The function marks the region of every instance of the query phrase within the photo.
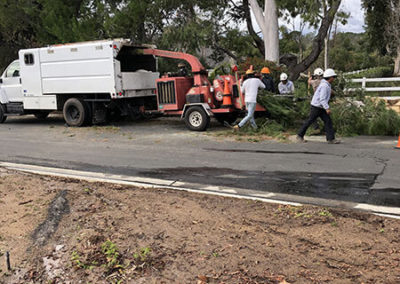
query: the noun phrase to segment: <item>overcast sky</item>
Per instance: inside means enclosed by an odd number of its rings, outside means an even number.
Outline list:
[[[343,26],[339,24],[338,31],[343,32],[350,32],[359,33],[364,32],[364,11],[361,5],[361,0],[342,0],[342,3],[339,9],[345,12],[350,13],[350,17],[347,24]],[[253,15],[252,14],[253,23],[256,31],[260,30],[257,24]],[[313,32],[312,28],[306,27],[304,31],[306,33]],[[298,29],[300,20],[299,18],[295,20],[296,25],[296,29]],[[280,19],[280,25],[288,25]],[[291,24],[289,28],[289,29],[293,29],[292,28]]]
[[[364,31],[364,12],[361,7],[361,0],[343,0],[342,2],[341,9],[345,11],[346,12],[350,12],[350,17],[347,25],[341,27],[340,30],[342,31],[359,33]]]

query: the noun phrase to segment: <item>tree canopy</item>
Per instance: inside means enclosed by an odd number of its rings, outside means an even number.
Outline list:
[[[0,0],[0,67],[4,67],[15,58],[19,49],[23,48],[44,46],[52,44],[112,38],[128,38],[138,43],[154,44],[163,49],[188,52],[197,55],[207,66],[230,57],[241,63],[249,57],[263,57],[265,50],[265,44],[262,37],[254,28],[251,18],[250,0],[205,0],[201,1],[187,0],[67,0]],[[318,61],[324,45],[324,40],[334,22],[335,15],[340,15],[338,11],[341,0],[326,0],[322,1],[308,0],[268,0],[268,2],[274,1],[277,6],[277,16],[282,19],[291,20],[295,17],[300,17],[303,24],[315,28],[316,33],[303,34],[303,30],[290,29],[286,26],[279,26],[279,54],[292,53],[298,55],[298,61],[288,65],[293,79]],[[370,54],[373,48],[377,48],[382,53],[387,53],[388,34],[386,13],[392,0],[364,0],[364,5],[367,9],[368,37],[375,45],[367,44],[361,46],[362,52]],[[346,46],[335,40],[332,44],[332,57],[340,59],[342,63],[332,62],[332,66],[348,69],[350,60],[345,57]],[[261,9],[265,8],[266,0],[255,0]],[[371,60],[362,65],[361,55],[357,61],[357,65],[364,66],[370,64]],[[357,48],[357,55],[361,51]]]

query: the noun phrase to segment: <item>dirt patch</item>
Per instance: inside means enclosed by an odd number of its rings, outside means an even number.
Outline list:
[[[43,177],[0,170],[0,211],[9,213],[0,215],[0,252],[10,251],[13,272],[6,272],[4,255],[0,257],[1,270],[0,282],[5,283],[280,283],[294,283],[400,283],[400,254],[399,243],[400,221],[357,212],[308,206],[300,207],[272,205],[259,202],[165,190],[153,190],[56,178]],[[37,245],[31,235],[48,217],[48,209],[62,190],[68,190],[68,194],[63,196],[69,203],[69,213],[63,216],[56,231],[43,246]]]

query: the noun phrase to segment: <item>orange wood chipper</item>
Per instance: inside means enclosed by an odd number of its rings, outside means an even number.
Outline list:
[[[184,120],[186,125],[190,130],[197,131],[204,131],[210,126],[210,117],[214,116],[219,122],[224,123],[224,122],[233,123],[245,109],[245,99],[240,86],[241,81],[238,74],[237,69],[233,70],[233,74],[219,76],[214,80],[212,86],[209,81],[207,71],[196,57],[189,54],[148,48],[142,50],[144,55],[152,55],[157,57],[172,58],[186,61],[190,64],[192,71],[193,77],[183,76],[164,76],[156,80],[156,86],[157,104],[158,112],[168,115],[179,115]],[[262,106],[257,105],[256,111],[266,111]]]

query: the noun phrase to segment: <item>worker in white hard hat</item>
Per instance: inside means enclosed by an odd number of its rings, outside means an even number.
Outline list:
[[[323,78],[323,76],[324,70],[321,68],[316,68],[314,71],[313,75],[308,79],[308,85],[312,87],[314,92],[315,92],[320,83]]]
[[[257,103],[258,89],[265,89],[265,86],[262,81],[258,78],[254,76],[254,71],[250,68],[245,74],[248,75],[248,79],[242,85],[241,89],[245,96],[245,100],[247,112],[247,114],[237,125],[232,128],[237,131],[244,126],[248,121],[250,124],[253,129],[257,129],[257,125],[254,118],[254,114]]]
[[[288,76],[286,73],[282,73],[280,76],[280,81],[281,81],[278,85],[278,89],[280,94],[283,95],[290,95],[294,93],[294,85],[292,81],[288,80]]]
[[[331,96],[331,85],[337,76],[337,75],[333,69],[327,69],[323,74],[323,78],[320,84],[314,94],[311,103],[311,108],[309,118],[305,121],[303,125],[299,131],[297,137],[297,142],[307,142],[304,140],[304,136],[309,126],[319,117],[324,121],[327,142],[330,144],[337,144],[341,142],[337,140],[336,141],[331,118],[330,116],[331,112],[329,105],[329,101]]]
[[[323,78],[323,76],[324,70],[321,68],[316,68],[314,71],[313,75],[309,77],[308,82],[309,89],[311,86],[313,90],[313,95],[314,93],[320,84]],[[319,125],[317,119],[312,125],[313,129],[315,130],[319,130]]]

